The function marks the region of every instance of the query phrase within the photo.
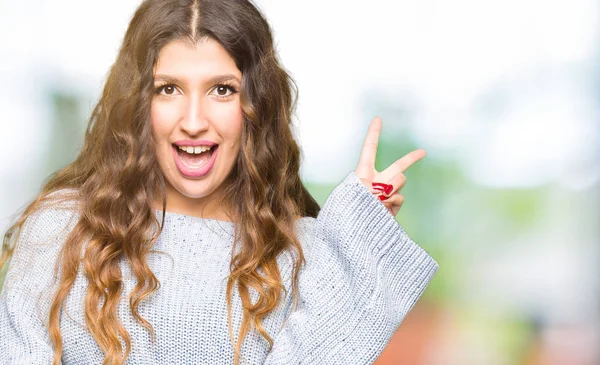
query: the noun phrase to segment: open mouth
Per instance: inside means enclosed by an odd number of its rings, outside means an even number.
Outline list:
[[[177,152],[179,159],[187,168],[192,169],[199,169],[206,165],[210,161],[213,154],[218,147],[216,144],[209,148],[206,146],[201,146],[189,147],[173,145]]]
[[[210,147],[206,146],[178,146],[174,144],[172,146],[176,166],[182,175],[189,178],[199,178],[208,174],[212,169],[215,163],[218,152],[218,145],[214,145]]]

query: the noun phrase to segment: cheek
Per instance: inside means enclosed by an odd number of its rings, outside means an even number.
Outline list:
[[[177,120],[176,110],[171,106],[170,106],[156,102],[152,104],[151,109],[150,115],[153,134],[156,139],[158,143],[164,142],[162,139],[169,136]]]
[[[225,108],[222,108],[219,112],[216,120],[221,121],[221,135],[227,138],[231,143],[231,147],[237,147],[239,144],[239,140],[241,136],[241,132],[243,127],[244,119],[242,111],[239,103],[234,103],[236,104],[229,105]]]

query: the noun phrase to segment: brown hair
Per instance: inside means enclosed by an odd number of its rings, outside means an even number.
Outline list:
[[[292,280],[292,298],[297,301],[297,275],[304,258],[301,246],[295,235],[295,221],[298,216],[316,217],[320,208],[304,187],[299,176],[300,152],[290,127],[297,94],[294,82],[278,62],[269,25],[261,13],[249,0],[146,0],[139,7],[130,23],[116,61],[110,70],[102,95],[90,118],[83,147],[75,161],[51,176],[37,197],[4,236],[0,267],[11,257],[25,220],[52,198],[48,195],[63,189],[73,189],[70,198],[76,199],[80,217],[61,249],[54,272],[61,271],[60,279],[50,307],[49,322],[50,337],[55,347],[54,364],[58,364],[62,355],[62,340],[59,324],[61,308],[74,282],[81,264],[89,283],[85,306],[85,319],[90,332],[105,354],[104,364],[124,364],[131,348],[131,339],[116,314],[123,287],[119,259],[126,258],[138,282],[129,297],[132,316],[153,335],[152,325],[138,314],[139,303],[160,288],[160,283],[147,264],[146,258],[162,230],[166,205],[165,180],[158,166],[149,118],[150,105],[153,93],[153,71],[161,48],[172,40],[183,39],[194,43],[207,38],[217,41],[230,55],[243,75],[240,102],[245,120],[238,159],[226,181],[224,199],[236,222],[235,242],[242,243],[232,258],[227,289],[227,300],[230,338],[234,341],[231,326],[231,300],[236,283],[243,307],[243,318],[235,348],[234,363],[239,363],[241,345],[248,331],[254,328],[272,345],[273,341],[262,326],[262,319],[275,308],[285,290],[276,259],[282,251],[291,250],[295,258]],[[153,206],[162,201],[162,222],[157,219]],[[259,294],[254,304],[249,294],[251,288]],[[125,343],[125,354],[121,342],[121,336]]]

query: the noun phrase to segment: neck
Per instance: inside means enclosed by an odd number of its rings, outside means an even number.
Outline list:
[[[165,211],[173,213],[191,216],[208,219],[212,219],[224,221],[233,221],[233,216],[226,208],[221,195],[216,191],[205,197],[193,199],[183,195],[171,186],[167,184],[166,191],[167,200]],[[155,202],[155,209],[162,210],[162,201]]]

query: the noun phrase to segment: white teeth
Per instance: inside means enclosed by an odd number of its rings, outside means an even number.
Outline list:
[[[179,149],[186,152],[190,154],[199,154],[206,151],[210,150],[211,147],[207,146],[178,146]]]

